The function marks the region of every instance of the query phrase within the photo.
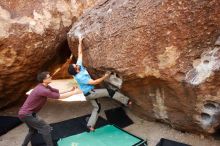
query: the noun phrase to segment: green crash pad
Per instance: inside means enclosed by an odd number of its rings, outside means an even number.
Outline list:
[[[83,132],[83,133],[67,137],[59,140],[58,142],[58,146],[142,146],[140,145],[146,146],[145,142],[142,139],[135,136],[126,132],[126,131],[120,129],[113,125],[107,125],[97,129],[93,132]]]

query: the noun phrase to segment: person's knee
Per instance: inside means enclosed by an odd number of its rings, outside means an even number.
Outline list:
[[[100,113],[101,109],[101,104],[97,101],[99,100],[95,99],[95,104],[93,104],[93,111],[97,111],[95,112]]]
[[[50,125],[47,125],[43,126],[42,130],[38,132],[44,135],[47,135],[51,133],[52,127]]]
[[[98,102],[96,106],[93,106],[93,110],[97,112],[98,113],[100,113],[101,109],[101,104],[99,103]]]

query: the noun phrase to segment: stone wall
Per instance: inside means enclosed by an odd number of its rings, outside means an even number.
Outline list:
[[[68,34],[68,41],[71,49],[76,55],[77,37],[81,34],[84,38],[84,48],[83,52],[84,58],[84,64],[92,71],[105,71],[110,70],[116,72],[123,80],[121,91],[125,94],[131,97],[134,102],[132,109],[143,118],[150,120],[165,122],[175,128],[185,131],[210,133],[214,133],[219,126],[220,100],[220,74],[219,70],[220,60],[219,40],[220,32],[220,1],[214,0],[199,1],[171,0],[104,0],[79,18]]]
[[[0,81],[0,109],[20,98],[24,97],[26,91],[34,84],[37,73],[43,70],[48,70],[48,68],[53,68],[52,71],[59,67],[59,64],[67,59],[70,54],[69,49],[65,46],[66,39],[66,35],[72,25],[76,20],[87,8],[91,7],[95,4],[95,0],[30,0],[1,0],[0,5]]]

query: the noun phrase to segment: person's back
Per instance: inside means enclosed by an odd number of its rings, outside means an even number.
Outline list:
[[[44,105],[46,103],[48,96],[49,98],[58,99],[59,97],[59,90],[54,89],[50,87],[51,86],[46,87],[42,84],[41,83],[36,86],[27,98],[23,105],[20,109],[19,111],[19,115],[20,117],[27,114],[37,113]]]
[[[94,86],[88,83],[91,78],[88,72],[84,67],[82,64],[82,60],[79,59],[76,64],[80,66],[80,70],[74,77],[74,78],[77,82],[79,86],[80,90],[82,90],[84,94],[86,94],[93,89],[94,89]]]

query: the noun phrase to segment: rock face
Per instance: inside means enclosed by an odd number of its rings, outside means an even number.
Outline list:
[[[58,67],[59,61],[65,59],[70,56],[70,52],[67,47],[66,34],[75,20],[82,14],[84,9],[91,7],[95,4],[95,0],[56,0],[20,0],[16,1],[12,0],[1,0],[0,5],[0,81],[0,108],[1,108],[13,102],[23,96],[24,94],[34,82],[38,72],[44,70],[48,70],[48,67],[55,69],[53,66]]]
[[[220,74],[219,70],[220,64],[220,28],[220,1],[214,0],[199,1],[199,0],[190,1],[180,0],[156,0],[152,1],[148,0],[105,0],[90,11],[81,16],[78,22],[74,24],[71,30],[68,34],[68,43],[74,53],[76,49],[77,36],[82,35],[85,37],[84,42],[85,47],[83,51],[84,57],[84,64],[93,71],[103,71],[110,70],[115,72],[124,79],[121,91],[130,97],[134,102],[132,109],[143,118],[164,122],[179,130],[195,132],[214,133],[220,126],[219,116],[220,112]]]

